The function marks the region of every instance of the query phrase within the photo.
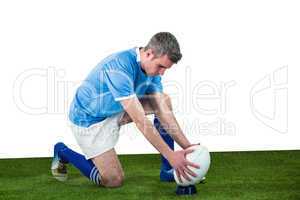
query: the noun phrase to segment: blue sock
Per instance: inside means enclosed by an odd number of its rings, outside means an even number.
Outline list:
[[[55,149],[57,149],[58,155],[63,163],[70,163],[78,169],[82,174],[95,183],[95,184],[100,185],[100,175],[98,170],[94,164],[91,160],[86,160],[84,156],[70,149],[65,145],[62,143],[58,143],[55,145]]]
[[[158,118],[155,115],[154,121],[154,125],[158,131],[160,135],[168,146],[173,150],[174,150],[174,140],[172,138],[163,127],[162,127],[160,122]],[[161,154],[161,170],[168,170],[172,169],[172,167],[166,158],[164,158]]]

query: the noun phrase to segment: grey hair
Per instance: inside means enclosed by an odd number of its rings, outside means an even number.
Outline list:
[[[150,40],[144,49],[146,50],[151,49],[154,51],[154,55],[157,57],[164,56],[162,55],[167,55],[168,57],[173,63],[177,63],[182,57],[182,55],[180,51],[180,47],[178,42],[174,35],[168,32],[158,32],[160,33],[156,33]]]

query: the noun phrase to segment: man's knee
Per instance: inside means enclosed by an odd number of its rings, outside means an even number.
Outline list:
[[[101,181],[102,185],[106,187],[113,188],[122,186],[124,179],[124,174],[120,172],[121,173],[107,176],[103,176],[101,177]]]

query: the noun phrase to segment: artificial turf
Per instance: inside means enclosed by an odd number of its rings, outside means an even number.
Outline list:
[[[114,189],[109,189],[95,186],[78,172],[75,168],[69,166],[69,180],[66,182],[59,182],[52,178],[49,170],[51,158],[17,159],[4,159],[0,160],[0,200],[11,199],[25,200],[26,199],[55,199],[74,200],[78,199],[82,200],[89,199],[93,200],[100,199],[173,199],[177,198],[180,199],[233,200],[300,200],[300,151],[270,151],[268,152],[241,152],[211,153],[212,161],[211,167],[207,175],[206,183],[197,185],[198,194],[188,197],[178,197],[175,193],[176,183],[164,183],[159,181],[159,168],[160,162],[159,155],[121,155],[120,159],[124,169],[126,179],[122,187]]]

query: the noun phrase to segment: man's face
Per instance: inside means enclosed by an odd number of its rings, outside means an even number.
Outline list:
[[[161,57],[156,57],[151,49],[150,49],[146,51],[146,58],[144,64],[144,69],[147,75],[152,76],[160,75],[162,76],[165,72],[168,68],[169,70],[173,64],[172,60],[171,62],[167,55],[159,56]]]

